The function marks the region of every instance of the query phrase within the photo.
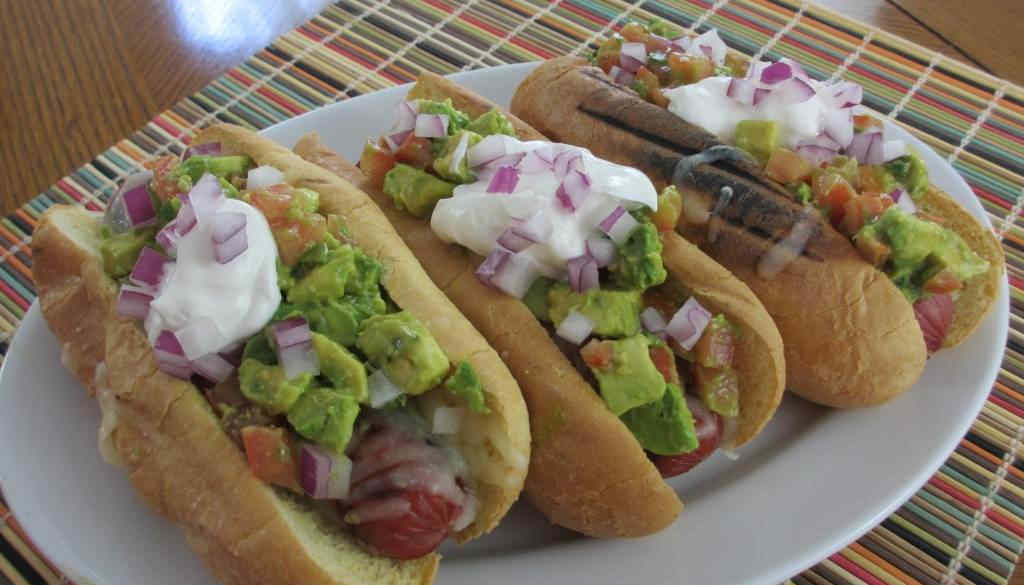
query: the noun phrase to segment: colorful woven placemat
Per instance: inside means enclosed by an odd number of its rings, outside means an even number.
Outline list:
[[[891,117],[946,157],[967,180],[988,213],[1005,250],[1012,293],[1011,329],[1001,373],[978,420],[939,472],[896,513],[852,545],[790,580],[796,585],[1006,584],[1024,547],[1024,465],[1017,457],[1024,433],[1024,234],[1016,224],[1024,198],[1024,89],[813,4],[766,0],[639,2],[584,0],[394,1],[342,0],[155,119],[0,221],[0,361],[18,324],[34,298],[28,240],[40,214],[53,203],[78,203],[99,211],[119,180],[151,156],[183,151],[183,143],[194,130],[219,119],[260,129],[335,101],[413,80],[421,70],[443,73],[588,51],[595,41],[632,18],[660,17],[698,31],[715,26],[728,44],[746,53],[798,59],[815,78],[848,78],[865,86],[865,105]],[[17,585],[68,582],[30,543],[0,498],[0,573]]]

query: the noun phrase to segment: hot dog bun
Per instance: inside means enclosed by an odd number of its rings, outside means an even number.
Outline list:
[[[919,377],[928,354],[912,307],[886,276],[863,260],[849,241],[826,222],[817,219],[805,253],[772,279],[759,277],[757,263],[773,243],[744,228],[762,228],[780,237],[804,216],[802,210],[756,169],[741,168],[714,186],[725,183],[749,192],[756,208],[741,222],[723,222],[716,238],[708,238],[708,227],[681,218],[678,231],[724,265],[752,288],[774,319],[785,342],[788,385],[795,393],[816,402],[840,408],[880,404],[910,387]],[[672,172],[664,163],[719,144],[715,137],[612,83],[602,71],[577,58],[557,58],[542,64],[522,82],[512,100],[511,111],[558,140],[589,147],[599,156],[642,169],[659,187],[668,183]],[[949,197],[933,188],[920,203],[921,210],[939,216],[991,265],[989,272],[968,282],[956,305],[955,319],[944,344],[950,347],[966,338],[993,305],[1004,261],[996,239]],[[601,108],[619,111],[614,122],[580,110],[584,104],[601,104]]]
[[[597,394],[564,355],[543,327],[521,301],[483,284],[473,275],[482,258],[458,246],[446,244],[435,236],[428,223],[396,208],[388,195],[371,185],[359,169],[324,146],[315,134],[300,139],[295,148],[300,155],[357,183],[377,202],[433,278],[493,345],[518,379],[530,410],[534,441],[533,454],[525,489],[527,496],[552,522],[595,537],[639,536],[656,532],[672,522],[683,507],[678,497],[661,477],[627,427],[609,411]],[[665,241],[665,263],[671,278],[678,280],[712,310],[723,312],[744,330],[736,364],[743,382],[740,423],[735,443],[744,444],[765,425],[781,400],[784,370],[780,336],[752,292],[690,244],[673,234]],[[475,117],[497,106],[440,76],[424,73],[410,92],[409,98],[451,99],[457,108]],[[539,133],[518,119],[510,117],[521,139],[544,139]]]
[[[432,582],[440,556],[435,553],[412,561],[398,561],[370,554],[344,529],[334,506],[320,506],[268,486],[251,474],[244,454],[223,430],[205,398],[193,385],[160,372],[143,330],[136,321],[120,317],[116,311],[117,285],[104,274],[99,254],[101,217],[78,207],[56,206],[45,213],[33,237],[34,273],[44,316],[61,343],[68,367],[99,401],[104,414],[103,428],[112,448],[104,451],[124,466],[139,496],[151,509],[181,526],[190,545],[224,583],[422,584]],[[319,190],[324,211],[343,215],[356,243],[386,264],[385,286],[394,302],[420,318],[452,360],[469,359],[483,382],[490,414],[465,420],[457,442],[470,467],[480,505],[476,520],[455,537],[464,541],[492,529],[518,495],[525,477],[529,453],[528,418],[517,385],[495,352],[433,284],[374,205],[354,187],[263,138],[241,128],[224,126],[205,130],[195,142],[221,141],[227,151],[247,153],[261,164],[272,164],[284,172],[289,182]]]

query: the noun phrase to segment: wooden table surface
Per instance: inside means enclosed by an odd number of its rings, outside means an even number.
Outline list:
[[[194,92],[229,68],[321,9],[324,0],[35,0],[6,1],[0,24],[0,52],[6,55],[0,113],[0,191],[0,216],[9,213],[48,186],[183,97]],[[817,0],[837,11],[1024,85],[1024,37],[1018,29],[1024,18],[1024,1],[1005,0]],[[1011,583],[1024,585],[1024,573],[1019,568]]]

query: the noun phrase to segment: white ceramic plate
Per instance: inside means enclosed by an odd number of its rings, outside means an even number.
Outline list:
[[[497,531],[464,547],[447,546],[438,583],[647,583],[777,584],[854,540],[897,508],[937,470],[976,417],[997,374],[1007,333],[1008,299],[1005,281],[995,309],[968,343],[931,359],[920,382],[905,394],[882,407],[857,411],[830,411],[787,397],[771,425],[732,462],[720,454],[690,473],[672,481],[687,503],[680,519],[659,535],[635,540],[589,540],[551,526],[526,504],[518,504]],[[0,381],[0,483],[15,513],[43,552],[81,583],[211,584],[212,579],[185,546],[178,530],[143,509],[120,470],[104,465],[96,450],[99,409],[59,364],[59,346],[46,327],[36,306],[28,313],[12,345]],[[266,135],[289,145],[305,132],[318,130],[328,144],[355,159],[365,139],[389,128],[393,110],[406,91],[396,87],[323,108],[269,129]],[[925,145],[893,126],[889,131],[913,144],[926,160],[933,180],[984,222],[984,212],[962,179]],[[531,65],[515,65],[457,75],[458,81],[505,105]]]

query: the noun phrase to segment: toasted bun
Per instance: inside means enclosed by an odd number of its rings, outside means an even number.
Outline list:
[[[361,185],[381,207],[436,282],[490,340],[517,377],[527,400],[534,432],[533,458],[526,486],[527,497],[553,522],[593,536],[638,536],[658,531],[673,520],[682,507],[675,493],[664,482],[626,426],[608,410],[592,387],[585,381],[522,302],[483,284],[473,275],[482,258],[458,246],[443,243],[425,222],[395,208],[389,197],[368,182],[359,169],[325,147],[315,134],[301,138],[295,149],[299,154]],[[760,430],[775,411],[784,389],[784,367],[780,335],[752,292],[696,248],[672,233],[665,241],[665,262],[669,273],[711,309],[725,313],[744,331],[737,352],[737,366],[744,384],[736,445],[746,442]],[[498,106],[440,76],[424,73],[410,92],[409,98],[451,99],[456,107],[476,117]],[[521,139],[545,139],[542,135],[515,117],[510,117]]]
[[[34,273],[44,316],[61,343],[67,366],[91,392],[98,395],[111,448],[103,452],[125,467],[139,495],[149,507],[182,527],[190,545],[223,583],[419,584],[432,582],[440,556],[435,553],[413,561],[397,561],[370,554],[347,532],[334,506],[320,506],[271,487],[252,476],[243,453],[222,430],[215,414],[196,387],[158,371],[149,343],[137,322],[116,314],[117,285],[104,274],[99,253],[101,217],[77,207],[56,206],[45,213],[33,237]],[[370,254],[376,252],[389,269],[385,285],[392,299],[424,321],[453,360],[470,359],[483,381],[492,415],[468,420],[459,439],[472,472],[481,508],[476,521],[456,536],[463,541],[492,528],[516,498],[525,476],[529,447],[526,410],[513,379],[497,356],[407,255],[388,248],[405,248],[386,222],[373,220],[374,206],[354,197],[329,209],[376,226],[376,236],[357,240]],[[229,127],[211,131],[258,160],[277,154],[273,161],[290,179],[327,193],[346,192],[351,186],[246,131]],[[419,296],[420,302],[406,302],[408,296]],[[439,328],[454,332],[442,338]]]

